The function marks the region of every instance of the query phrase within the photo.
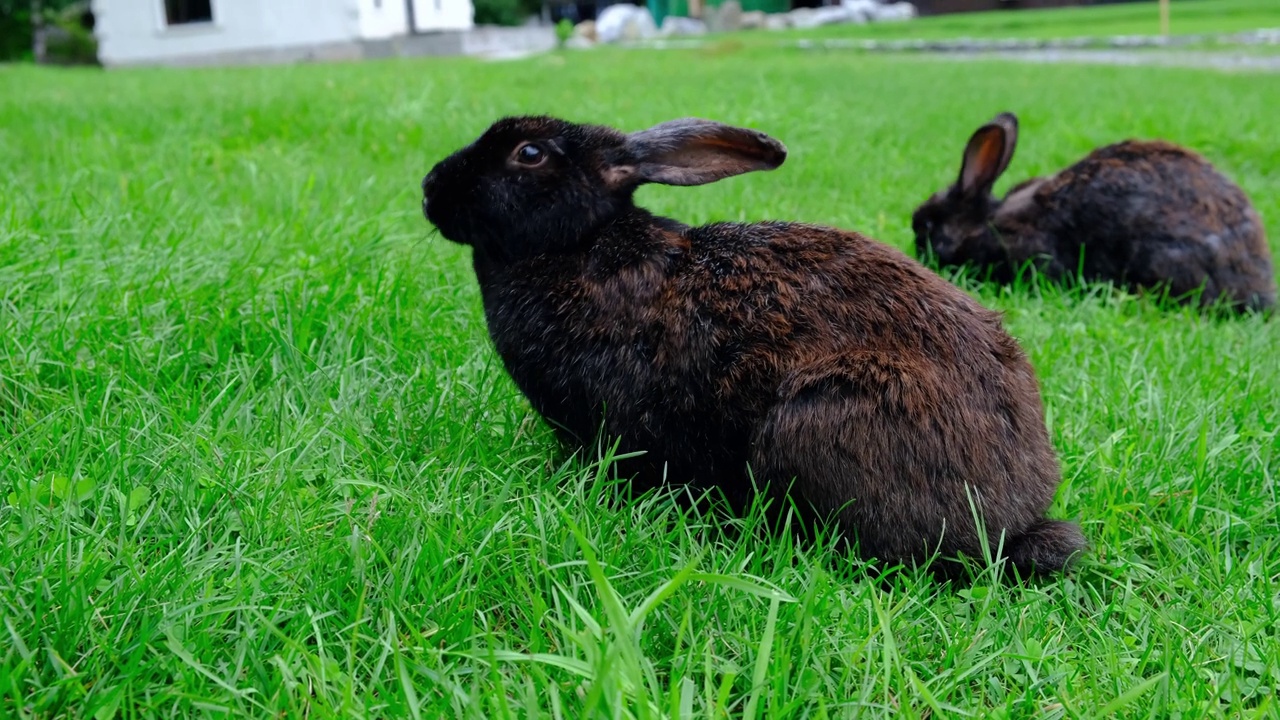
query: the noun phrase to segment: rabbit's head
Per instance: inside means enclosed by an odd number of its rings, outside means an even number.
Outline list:
[[[472,247],[479,253],[503,260],[574,250],[590,243],[595,231],[633,207],[632,196],[637,186],[651,182],[673,185],[699,185],[750,171],[775,169],[787,158],[784,145],[764,133],[693,118],[674,120],[629,135],[604,126],[581,125],[550,117],[511,117],[496,122],[477,140],[438,163],[422,181],[424,215],[448,239]]]
[[[1005,111],[974,132],[966,147],[958,180],[954,185],[936,194],[917,208],[912,218],[917,255],[922,259],[932,253],[942,265],[960,264],[967,261],[980,259],[990,241],[989,221],[998,204],[991,192],[993,185],[1011,162],[1017,141],[1018,121],[1014,114]]]

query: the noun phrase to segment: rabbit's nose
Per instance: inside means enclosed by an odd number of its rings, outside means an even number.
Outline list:
[[[435,182],[434,172],[425,176],[422,181],[421,185],[424,196],[429,195]]]

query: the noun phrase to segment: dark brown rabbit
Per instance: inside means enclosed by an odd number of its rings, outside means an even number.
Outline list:
[[[941,266],[973,265],[984,270],[997,282],[1009,283],[1023,268],[1033,267],[1053,280],[1078,276],[1087,281],[1108,281],[1130,290],[1154,289],[1182,301],[1197,297],[1204,306],[1219,302],[1236,309],[1263,310],[1274,305],[1277,290],[1262,222],[1241,189],[1194,152],[1165,142],[1129,140],[1101,148],[1054,176],[1030,179],[1012,188],[1003,200],[994,199],[990,189],[1012,160],[1017,141],[1018,120],[1006,111],[978,129],[969,139],[957,184],[934,195],[914,212],[913,223],[918,257],[932,253]]]
[[[785,222],[688,226],[636,207],[632,195],[640,184],[695,185],[781,165],[787,154],[782,144],[762,133],[697,119],[675,120],[632,134],[540,116],[502,119],[471,144],[436,165],[423,181],[425,215],[447,239],[471,246],[490,334],[509,373],[537,410],[568,442],[582,448],[602,430],[625,450],[646,452],[621,469],[641,488],[671,481],[718,489],[738,507],[750,499],[755,484],[786,489],[806,520],[835,519],[864,555],[884,561],[924,561],[933,554],[981,556],[973,506],[982,516],[993,553],[1003,537],[1004,553],[1021,572],[1059,571],[1086,544],[1076,525],[1045,518],[1061,476],[1046,430],[1037,382],[1023,351],[1002,329],[1000,318],[905,255],[856,233]]]

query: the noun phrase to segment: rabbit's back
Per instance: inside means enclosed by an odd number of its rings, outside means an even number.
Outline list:
[[[866,402],[887,403],[886,411],[917,414],[926,424],[945,425],[937,444],[961,453],[966,446],[999,445],[1001,477],[1013,466],[1038,489],[1025,500],[1041,508],[1058,480],[1044,425],[1037,384],[1024,354],[1000,326],[999,317],[895,250],[854,233],[786,223],[716,224],[697,228],[637,222],[606,230],[589,253],[571,267],[559,259],[539,258],[503,270],[505,277],[482,283],[491,333],[509,372],[541,414],[579,443],[588,442],[601,427],[624,440],[623,447],[649,451],[633,474],[669,477],[694,477],[728,489],[739,485],[755,432],[786,389],[822,376],[837,377],[871,353],[897,359],[912,377],[871,390]],[[999,437],[965,436],[994,417],[989,429]]]
[[[967,507],[965,484],[982,494],[987,517],[1019,532],[1047,508],[1061,475],[1045,427],[1038,385],[1024,352],[1004,330],[999,316],[895,249],[856,234],[821,227],[768,223],[754,226],[726,225],[695,229],[690,236],[702,268],[682,275],[680,296],[694,299],[688,318],[709,317],[706,326],[722,328],[711,391],[716,417],[740,416],[748,420],[753,441],[761,419],[768,423],[767,435],[783,432],[770,408],[785,400],[788,418],[811,402],[823,408],[812,413],[840,412],[859,419],[842,434],[813,438],[812,427],[790,429],[790,435],[807,438],[817,457],[839,444],[855,463],[819,462],[823,470],[787,469],[810,478],[827,475],[831,511],[857,493],[855,475],[863,478],[862,492],[892,497],[913,487],[920,492],[896,518],[883,509],[898,502],[874,503],[879,521],[857,520],[863,543],[892,555],[910,553],[906,546],[923,532],[890,533],[886,546],[873,539],[871,528],[920,523],[922,528],[946,517],[953,526]],[[736,248],[738,232],[752,237],[748,253]],[[826,429],[843,424],[829,418],[810,421]],[[816,491],[808,499],[821,507],[824,493]],[[697,373],[677,373],[697,383]]]
[[[818,356],[865,350],[926,354],[941,364],[999,354],[1004,336],[998,316],[894,249],[855,233],[793,223],[762,223],[751,225],[724,223],[689,229],[688,237],[692,248],[688,264],[672,277],[674,302],[664,310],[674,326],[713,327],[721,337],[719,360],[728,370],[740,362],[741,352],[753,352],[763,364],[784,370]]]
[[[1166,142],[1130,140],[1099,148],[1074,165],[1036,185],[1009,193],[1009,209],[996,223],[1008,234],[1037,238],[1037,246],[1051,248],[1059,271],[1073,272],[1079,267],[1086,279],[1110,281],[1129,287],[1157,287],[1168,284],[1171,295],[1182,296],[1204,287],[1201,301],[1209,303],[1223,295],[1232,302],[1260,309],[1275,303],[1275,287],[1270,255],[1261,221],[1242,190],[1197,153]],[[1025,202],[1024,195],[1034,193],[1034,202]]]

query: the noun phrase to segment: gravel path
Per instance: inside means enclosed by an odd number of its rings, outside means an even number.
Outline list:
[[[979,60],[996,58],[1038,63],[1077,63],[1131,66],[1143,65],[1210,69],[1228,71],[1280,72],[1280,55],[1254,55],[1224,52],[1194,51],[1175,52],[1157,51],[1108,50],[1048,50],[953,52],[946,53],[947,57],[963,60]]]
[[[1253,46],[1280,46],[1280,28],[1266,28],[1241,33],[1217,35],[1080,37],[1070,38],[1036,38],[917,40],[892,40],[886,41],[847,39],[803,40],[795,41],[795,47],[818,50],[854,49],[872,52],[942,55],[961,60],[994,58],[1043,63],[1086,63],[1131,66],[1142,65],[1199,68],[1229,71],[1280,72],[1280,54],[1254,53],[1231,49]],[[1205,49],[1202,44],[1211,42],[1227,48]]]
[[[1033,38],[920,40],[816,39],[782,40],[777,46],[814,50],[852,50],[876,53],[940,56],[962,60],[1002,59],[1043,63],[1080,63],[1131,66],[1143,65],[1211,69],[1225,71],[1280,72],[1280,54],[1254,53],[1231,50],[1230,46],[1280,46],[1280,28],[1268,28],[1226,35],[1080,37],[1037,39]],[[638,48],[691,49],[705,47],[708,41],[694,37],[672,37],[652,40],[629,46]],[[1225,49],[1204,49],[1200,46],[1208,42],[1215,42],[1229,47]]]

